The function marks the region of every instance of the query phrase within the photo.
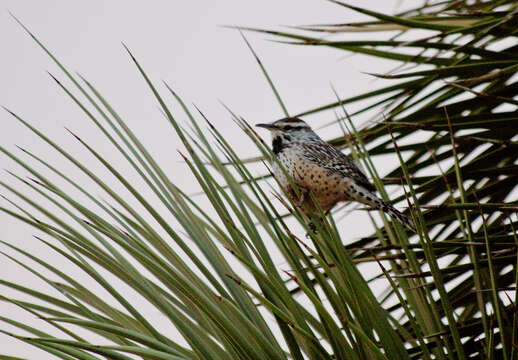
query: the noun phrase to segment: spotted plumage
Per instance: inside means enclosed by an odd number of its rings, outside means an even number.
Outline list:
[[[284,168],[285,172],[278,166],[277,162],[272,162],[273,172],[282,187],[295,203],[305,209],[315,211],[317,207],[311,200],[310,192],[324,212],[328,212],[338,203],[344,201],[356,201],[367,205],[375,209],[381,210],[413,231],[416,230],[411,220],[389,204],[378,198],[374,193],[376,189],[350,158],[337,149],[321,139],[305,122],[297,118],[286,118],[267,124],[256,125],[270,130],[272,134],[272,150]],[[286,175],[290,176],[301,192],[301,196],[297,197],[294,192]]]

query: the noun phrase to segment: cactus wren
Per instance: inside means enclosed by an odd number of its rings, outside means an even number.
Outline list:
[[[314,211],[318,208],[310,199],[309,192],[313,194],[314,198],[325,213],[329,212],[339,201],[356,201],[382,211],[408,228],[415,232],[415,227],[412,221],[392,206],[374,195],[376,189],[350,158],[323,140],[303,121],[297,118],[285,118],[272,123],[255,125],[271,131],[273,152],[285,169],[285,173],[276,162],[272,162],[273,172],[282,187],[292,200],[299,206],[306,204],[309,211]],[[291,186],[286,174],[292,177],[293,182],[300,189],[300,197],[296,196]]]

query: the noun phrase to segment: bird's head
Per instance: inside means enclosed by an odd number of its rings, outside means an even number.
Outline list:
[[[256,124],[257,127],[262,127],[272,132],[272,138],[280,137],[287,138],[284,140],[289,141],[293,138],[307,137],[314,134],[311,128],[307,123],[302,120],[298,118],[283,118],[285,119],[278,120],[271,123]]]
[[[285,119],[278,120],[271,123],[259,124],[255,126],[264,128],[270,131],[272,135],[272,144],[274,153],[277,153],[283,149],[290,146],[294,142],[304,140],[316,139],[319,137],[313,131],[309,125],[299,118],[283,118]]]

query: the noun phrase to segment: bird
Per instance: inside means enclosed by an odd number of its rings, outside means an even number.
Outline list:
[[[376,188],[368,179],[352,159],[330,144],[319,137],[305,121],[296,117],[288,117],[269,123],[260,123],[255,126],[271,131],[272,138],[272,151],[278,161],[271,161],[273,175],[291,200],[308,215],[308,211],[315,213],[319,207],[327,215],[338,202],[355,201],[366,205],[373,209],[382,211],[412,231],[416,232],[415,226],[411,219],[403,214],[393,206],[375,195]],[[298,196],[291,185],[293,182],[299,190]],[[283,170],[278,164],[282,164]],[[317,201],[318,205],[311,200]],[[288,176],[292,179],[291,183]]]

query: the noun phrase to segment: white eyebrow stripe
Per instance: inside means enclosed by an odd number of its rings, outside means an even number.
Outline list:
[[[306,124],[302,123],[281,123],[277,125],[283,126],[298,127],[310,127]]]

